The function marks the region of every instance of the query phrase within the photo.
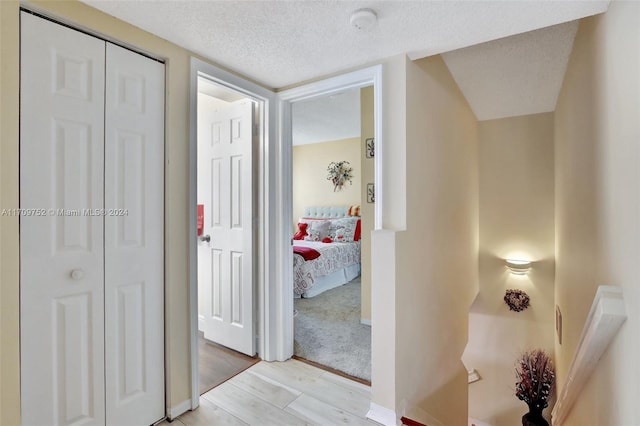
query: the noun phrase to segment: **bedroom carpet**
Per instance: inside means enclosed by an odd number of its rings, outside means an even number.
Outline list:
[[[359,277],[348,283],[309,299],[294,299],[295,308],[298,312],[294,319],[295,332],[294,345],[294,352],[297,356],[365,380],[371,381],[371,327],[360,323],[361,286]]]

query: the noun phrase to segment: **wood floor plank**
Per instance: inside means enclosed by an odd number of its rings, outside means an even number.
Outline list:
[[[235,377],[228,382],[282,409],[302,394],[301,392],[251,370],[248,370],[243,373]]]
[[[272,405],[244,390],[239,388],[230,382],[226,382],[204,394],[203,397],[219,407],[224,407],[224,409],[236,417],[251,425],[305,425],[303,420]]]
[[[171,422],[167,421],[169,420],[165,420],[162,422],[157,424],[156,426],[185,426],[179,419],[175,419]]]
[[[264,368],[270,368],[275,371],[279,371],[288,375],[295,374],[302,376],[313,377],[320,377],[325,371],[309,364],[292,358],[284,362],[264,362],[262,366]]]
[[[363,395],[360,391],[342,386],[322,376],[325,372],[319,369],[295,360],[289,360],[285,362],[275,362],[269,363],[261,362],[251,367],[251,370],[263,375],[294,389],[362,418],[366,417],[370,403],[370,397]]]
[[[372,397],[371,396],[371,387],[366,385],[333,373],[329,372],[324,372],[321,377],[352,390],[357,392],[368,398]]]
[[[259,359],[250,357],[205,339],[201,333],[199,333],[199,385],[200,395],[246,369],[259,361]]]
[[[261,362],[253,366],[250,370],[267,376],[279,381],[277,377],[283,377],[284,379],[307,378],[320,377],[325,371],[294,359],[290,359],[285,362]]]
[[[324,426],[342,424],[369,425],[380,425],[365,418],[370,402],[370,388],[366,386],[307,364],[294,360],[283,362],[260,362],[200,397],[200,409],[184,414],[170,425],[187,426],[223,425],[242,426],[250,425],[263,426],[316,424]],[[169,426],[166,422],[161,426]]]
[[[332,425],[347,425],[370,426],[373,424],[364,418],[363,419],[346,411],[333,406],[308,395],[303,394],[289,405],[285,410],[303,419],[308,423],[321,426]]]
[[[196,410],[187,412],[178,418],[182,422],[177,426],[208,426],[212,425],[239,426],[247,426],[247,424],[218,406],[201,396],[199,406]],[[175,421],[173,422],[171,426],[175,426]]]

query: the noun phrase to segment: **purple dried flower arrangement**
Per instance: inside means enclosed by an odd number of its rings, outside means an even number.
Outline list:
[[[552,360],[543,349],[533,349],[522,354],[517,362],[515,370],[517,379],[516,386],[516,396],[528,405],[530,412],[541,413],[543,409],[548,406],[549,399],[553,390],[555,381],[555,372]]]

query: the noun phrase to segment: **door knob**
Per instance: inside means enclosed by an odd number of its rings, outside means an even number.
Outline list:
[[[71,278],[75,280],[79,280],[83,278],[84,274],[83,270],[81,269],[73,269],[70,274]]]
[[[208,235],[201,236],[200,239],[202,241],[206,242],[210,242],[211,240],[211,239],[210,235],[206,234]]]

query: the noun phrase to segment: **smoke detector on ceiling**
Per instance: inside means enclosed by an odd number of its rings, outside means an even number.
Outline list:
[[[374,10],[366,8],[364,9],[359,9],[353,12],[350,19],[350,23],[356,30],[361,31],[368,31],[376,25],[377,21],[377,16]]]

